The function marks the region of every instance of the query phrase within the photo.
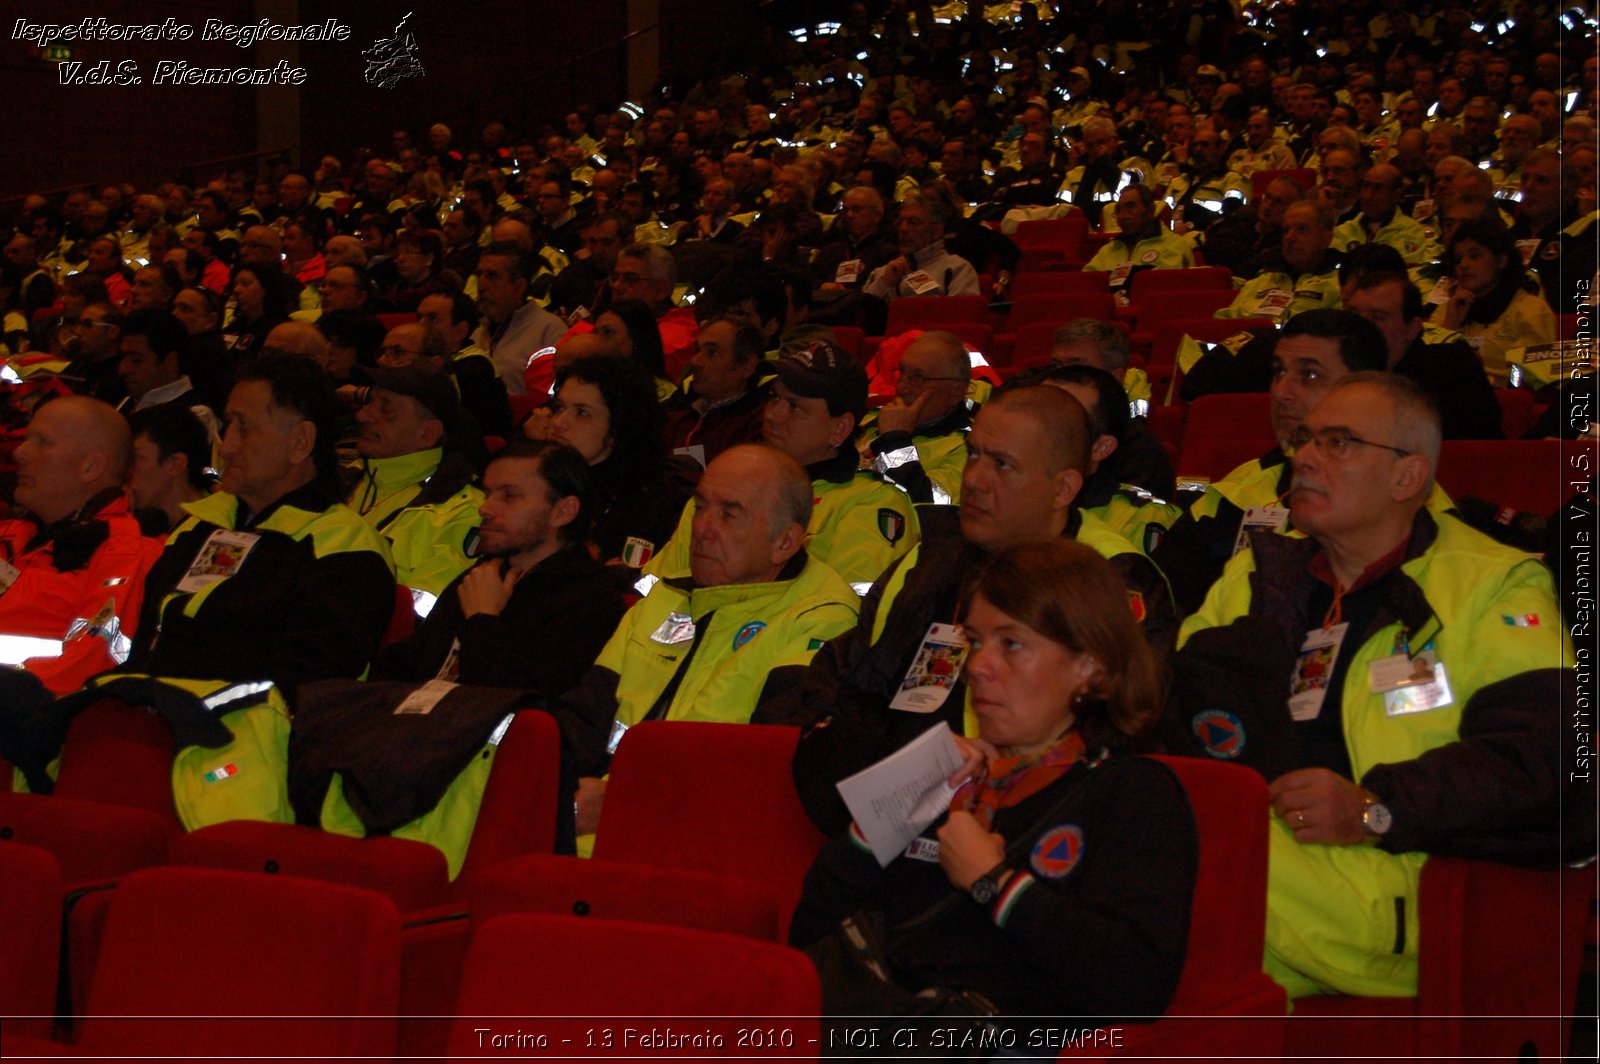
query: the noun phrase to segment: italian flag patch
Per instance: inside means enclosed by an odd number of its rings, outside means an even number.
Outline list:
[[[205,773],[202,778],[209,783],[218,782],[237,775],[238,771],[234,764],[230,763]]]
[[[1535,613],[1522,615],[1502,615],[1503,622],[1508,626],[1523,627],[1538,627],[1541,623],[1539,615]]]

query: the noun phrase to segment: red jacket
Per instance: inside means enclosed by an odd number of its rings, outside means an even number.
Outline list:
[[[8,567],[0,567],[0,584],[11,583],[0,595],[0,661],[28,669],[58,696],[79,689],[87,678],[121,663],[140,615],[146,573],[162,552],[162,541],[142,535],[123,491],[104,500],[92,518],[60,522],[45,531],[43,542],[32,543],[42,533],[35,522],[21,518],[0,521],[0,556]],[[92,547],[88,558],[78,557]]]

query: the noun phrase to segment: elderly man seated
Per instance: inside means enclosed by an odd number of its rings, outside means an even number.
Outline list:
[[[1419,879],[1429,854],[1551,864],[1593,852],[1593,811],[1565,810],[1559,713],[1572,681],[1573,651],[1562,626],[1549,572],[1534,557],[1498,544],[1451,517],[1427,508],[1441,440],[1438,413],[1424,393],[1403,377],[1358,372],[1338,382],[1287,436],[1294,476],[1287,500],[1297,538],[1256,531],[1180,634],[1178,680],[1191,656],[1209,655],[1221,680],[1229,643],[1245,643],[1289,667],[1254,701],[1242,694],[1261,685],[1262,660],[1233,659],[1238,681],[1217,692],[1193,723],[1197,732],[1224,736],[1216,756],[1253,760],[1269,778],[1272,803],[1266,967],[1292,994],[1412,995],[1417,989]],[[1583,853],[1562,852],[1562,830],[1580,831],[1587,822]]]
[[[817,646],[852,627],[857,615],[858,596],[830,567],[808,556],[804,548],[812,507],[812,480],[794,459],[771,447],[748,445],[727,450],[706,469],[695,496],[689,575],[659,582],[628,613],[581,683],[557,707],[564,745],[578,778],[577,833],[592,833],[598,820],[609,757],[628,728],[646,719],[747,722],[759,702],[796,682]]]

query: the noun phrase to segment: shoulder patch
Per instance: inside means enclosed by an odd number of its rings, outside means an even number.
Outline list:
[[[878,526],[880,533],[890,545],[894,545],[903,537],[905,529],[905,520],[902,514],[891,508],[883,507],[878,509]]]
[[[1047,831],[1034,846],[1030,858],[1030,865],[1035,874],[1048,879],[1062,879],[1072,871],[1083,855],[1084,844],[1082,828],[1073,824],[1063,824]]]

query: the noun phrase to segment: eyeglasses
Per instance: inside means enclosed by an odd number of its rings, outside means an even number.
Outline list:
[[[411,360],[420,358],[421,352],[408,349],[398,345],[383,345],[378,350],[378,356],[396,359]]]
[[[954,376],[934,376],[926,375],[919,370],[899,371],[896,378],[911,387],[919,388],[928,383],[941,382],[952,382],[961,381],[965,378]]]
[[[1408,457],[1412,452],[1387,444],[1361,438],[1343,428],[1333,427],[1317,430],[1301,426],[1288,437],[1285,448],[1286,453],[1291,456],[1313,443],[1322,451],[1335,460],[1341,460],[1347,457],[1352,446],[1357,445],[1375,447],[1391,451],[1400,457]]]

